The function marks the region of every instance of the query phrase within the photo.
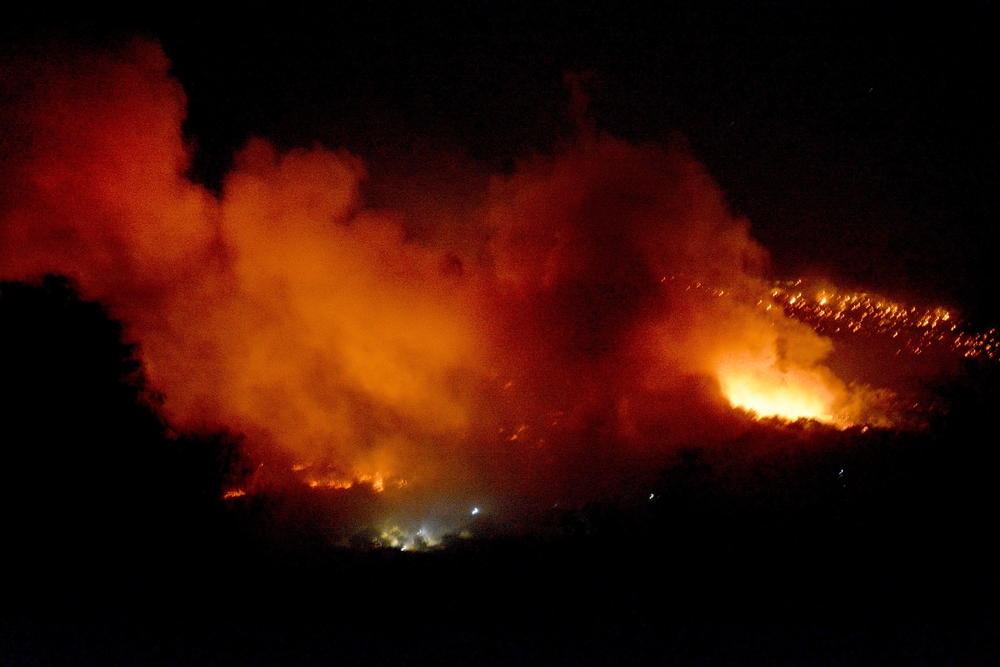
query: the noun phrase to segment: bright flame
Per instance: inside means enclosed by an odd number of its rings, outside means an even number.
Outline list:
[[[833,414],[837,397],[827,378],[818,369],[782,368],[766,355],[743,354],[729,355],[718,370],[718,377],[723,394],[733,406],[750,411],[761,417],[776,417],[792,421],[804,418],[830,424],[844,424]]]

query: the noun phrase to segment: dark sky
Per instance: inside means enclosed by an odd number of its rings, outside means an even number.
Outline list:
[[[848,8],[817,3],[716,4],[707,9],[680,6],[652,11],[646,3],[376,3],[343,5],[325,13],[308,6],[274,3],[229,9],[212,19],[202,10],[162,9],[140,16],[66,18],[44,30],[102,41],[138,30],[161,41],[189,97],[188,132],[198,148],[194,177],[216,186],[231,157],[250,135],[264,135],[280,145],[346,147],[372,161],[427,146],[462,152],[496,170],[511,170],[516,158],[548,150],[571,133],[565,73],[592,73],[590,110],[600,129],[639,143],[662,143],[681,135],[725,190],[735,211],[750,218],[755,237],[771,252],[775,275],[823,274],[840,282],[919,301],[955,304],[988,325],[1000,319],[989,306],[989,288],[995,276],[998,159],[996,10],[987,4],[924,4],[902,11],[891,3]],[[37,17],[7,31],[30,34],[43,22]]]

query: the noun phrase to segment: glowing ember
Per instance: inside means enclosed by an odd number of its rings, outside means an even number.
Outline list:
[[[769,295],[790,316],[809,325],[822,335],[850,335],[891,337],[897,345],[896,354],[906,352],[919,355],[932,350],[955,352],[966,358],[996,360],[1000,355],[1000,342],[995,328],[981,333],[964,331],[962,322],[948,309],[940,307],[921,307],[911,306],[865,292],[841,292],[831,288],[810,291],[804,288],[802,280],[775,283]],[[769,309],[771,303],[763,299],[757,304]]]
[[[378,493],[382,493],[388,485],[395,488],[403,488],[408,484],[408,480],[397,477],[385,477],[381,472],[367,473],[360,473],[349,477],[325,470],[320,466],[299,463],[292,466],[291,470],[295,473],[302,473],[301,478],[302,482],[310,488],[343,490],[358,486],[367,486]]]

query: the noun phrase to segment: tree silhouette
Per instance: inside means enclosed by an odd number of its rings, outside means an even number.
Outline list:
[[[216,532],[211,525],[219,516],[222,481],[235,449],[231,439],[222,436],[169,438],[143,391],[143,377],[133,347],[123,342],[122,329],[97,303],[82,300],[67,279],[50,275],[37,284],[0,283],[0,489],[0,514],[6,534],[7,554],[26,571],[60,573],[75,579],[88,572],[114,573],[145,566],[190,548]]]

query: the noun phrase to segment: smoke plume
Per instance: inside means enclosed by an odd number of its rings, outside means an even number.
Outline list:
[[[356,155],[320,147],[279,152],[264,139],[249,139],[217,194],[187,178],[193,150],[181,131],[187,99],[159,45],[137,41],[115,52],[60,51],[15,55],[2,66],[4,135],[0,140],[0,279],[31,280],[52,272],[71,277],[85,297],[102,301],[136,344],[164,420],[177,431],[232,431],[268,463],[294,469],[304,483],[339,488],[364,482],[380,490],[430,489],[469,499],[477,494],[581,497],[607,490],[680,446],[722,439],[746,419],[731,407],[764,396],[781,415],[791,400],[796,414],[845,424],[858,416],[858,398],[822,364],[830,343],[767,305],[766,253],[750,236],[748,222],[729,213],[724,196],[702,165],[682,147],[635,146],[586,128],[553,155],[528,158],[512,174],[468,179],[469,191],[400,188],[386,207],[366,202],[367,165]]]

